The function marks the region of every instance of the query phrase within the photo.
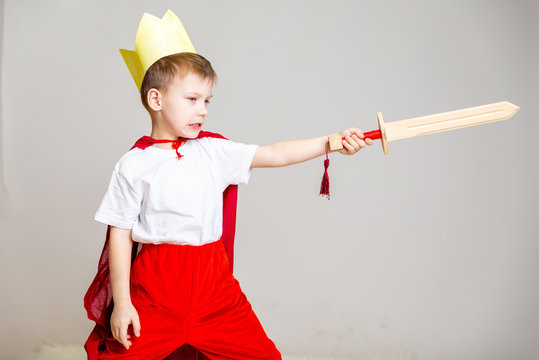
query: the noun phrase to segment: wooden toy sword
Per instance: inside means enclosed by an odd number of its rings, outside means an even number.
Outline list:
[[[430,115],[397,121],[385,124],[381,113],[377,112],[379,128],[378,130],[363,133],[365,137],[373,140],[377,139],[381,139],[382,146],[384,154],[388,155],[388,143],[392,141],[461,128],[497,121],[505,120],[510,118],[521,108],[507,101],[504,101],[495,103],[474,107],[452,111]],[[339,150],[343,148],[342,142],[343,138],[338,134],[329,136],[329,149],[332,151]]]

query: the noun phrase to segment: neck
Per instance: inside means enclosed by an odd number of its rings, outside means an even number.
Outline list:
[[[178,136],[173,135],[171,132],[159,130],[154,127],[153,126],[150,136],[155,139],[175,140],[178,138]]]
[[[168,131],[157,126],[156,127],[156,122],[152,121],[152,130],[150,135],[153,139],[160,140],[175,140],[179,137],[173,135],[173,134]],[[157,143],[153,145],[153,146],[165,149],[172,149],[172,143]]]

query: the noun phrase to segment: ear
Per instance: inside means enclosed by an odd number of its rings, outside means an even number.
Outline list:
[[[153,88],[148,91],[147,95],[147,101],[148,105],[153,111],[157,111],[161,110],[162,106],[162,94],[157,89]]]

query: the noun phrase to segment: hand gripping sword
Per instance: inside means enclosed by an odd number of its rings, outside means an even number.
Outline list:
[[[495,103],[474,107],[452,111],[430,115],[397,121],[385,124],[381,112],[377,113],[379,128],[380,129],[364,133],[365,138],[376,139],[381,139],[382,146],[384,154],[388,155],[388,143],[392,141],[461,128],[497,121],[505,120],[510,118],[521,108],[507,101],[504,101]],[[338,134],[329,136],[329,149],[332,151],[339,150],[343,148],[341,135]]]

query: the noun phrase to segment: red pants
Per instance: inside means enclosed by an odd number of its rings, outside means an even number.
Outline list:
[[[128,351],[117,340],[111,339],[106,340],[106,349],[98,359],[128,359],[161,360],[185,344],[190,344],[199,350],[211,360],[238,359],[254,360],[259,359],[281,359],[281,355],[272,341],[268,338],[236,280],[230,271],[226,254],[221,240],[201,246],[167,245],[144,245],[137,257],[131,271],[131,299],[139,315],[141,326],[141,336],[135,338],[130,327],[132,345]],[[182,351],[177,351],[170,357],[175,358]]]

